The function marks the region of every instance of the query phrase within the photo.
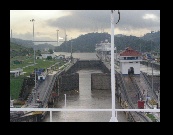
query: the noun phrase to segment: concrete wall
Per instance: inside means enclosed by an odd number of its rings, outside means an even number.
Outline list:
[[[92,73],[91,76],[91,90],[111,90],[111,75],[106,73]]]
[[[110,73],[110,70],[103,64],[104,63],[99,60],[80,60],[78,61],[67,70],[66,73],[68,73],[68,74],[77,72],[78,70],[85,69],[96,69],[101,70],[105,73]]]
[[[79,74],[77,73],[73,73],[75,74],[65,74],[61,76],[60,89],[61,91],[72,90],[78,90],[79,88]]]
[[[152,67],[152,64],[149,62],[145,61],[141,61],[141,64],[151,67]],[[155,63],[153,63],[153,68],[154,68],[158,70],[160,70],[160,65],[159,65]]]

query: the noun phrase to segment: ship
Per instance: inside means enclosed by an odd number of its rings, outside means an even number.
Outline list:
[[[102,42],[98,44],[97,43],[95,47],[96,55],[97,56],[99,60],[103,61],[107,61],[110,62],[111,60],[111,43],[109,43],[107,39],[103,42],[102,40]],[[114,59],[116,59],[116,47],[114,47]]]

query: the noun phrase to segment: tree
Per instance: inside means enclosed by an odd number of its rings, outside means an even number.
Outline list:
[[[47,60],[51,60],[52,58],[52,56],[47,56]]]
[[[38,56],[41,56],[41,51],[39,50],[37,50],[36,53]]]
[[[50,54],[53,54],[53,50],[51,49],[49,49]]]

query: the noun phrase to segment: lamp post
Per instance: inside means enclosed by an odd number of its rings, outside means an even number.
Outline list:
[[[64,94],[65,96],[65,109],[66,107],[66,94]],[[66,111],[65,113],[65,123],[66,121]]]
[[[58,35],[58,31],[60,30],[57,30],[57,47],[58,45],[59,40]]]
[[[71,38],[71,64],[72,62],[72,36]]]
[[[33,93],[32,91],[33,95],[33,99],[35,103],[36,90],[36,69],[34,69],[35,73],[35,87]],[[33,19],[29,21],[33,22],[33,45],[34,43],[34,21],[36,20]],[[34,66],[35,64],[35,45],[34,47]]]
[[[114,16],[113,12],[115,11],[111,10],[111,85],[112,99],[112,116],[110,120],[110,122],[118,122],[117,117],[117,113],[115,118],[115,74],[114,70],[115,72],[114,63]]]

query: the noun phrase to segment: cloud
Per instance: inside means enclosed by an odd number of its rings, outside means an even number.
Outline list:
[[[76,30],[84,31],[88,30],[101,29],[101,28],[105,29],[109,29],[110,27],[110,10],[74,10],[69,12],[71,13],[67,15],[56,19],[50,19],[46,22],[49,26],[63,29]],[[140,29],[144,28],[145,29],[150,29],[154,28],[156,29],[160,29],[160,11],[158,10],[120,10],[121,15],[121,19],[120,21],[115,27],[121,30],[125,30]],[[118,18],[118,15],[116,10],[114,13],[115,18],[115,22],[117,22]]]

